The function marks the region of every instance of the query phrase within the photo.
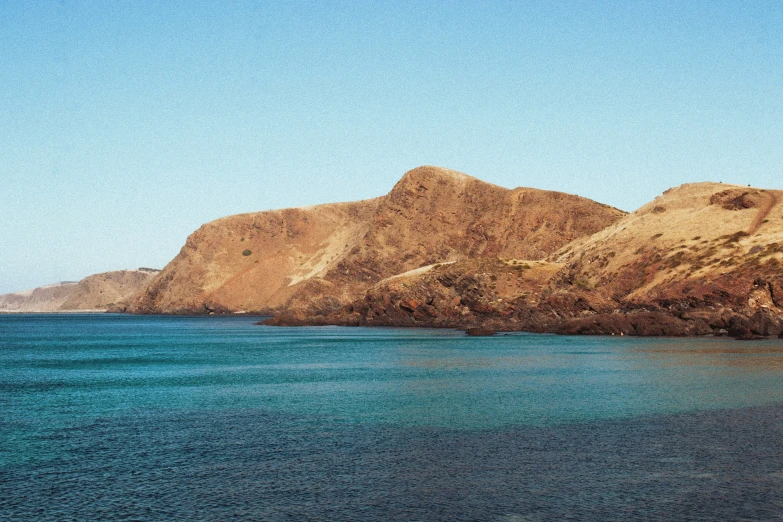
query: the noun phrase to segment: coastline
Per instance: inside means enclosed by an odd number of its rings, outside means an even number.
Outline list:
[[[12,315],[31,314],[89,314],[112,313],[106,309],[85,309],[83,310],[0,310],[0,314]]]
[[[645,318],[645,326],[638,325],[628,328],[616,329],[617,320],[631,326],[625,313],[599,315],[580,318],[576,321],[566,321],[543,325],[535,325],[505,324],[501,321],[489,321],[480,325],[473,321],[466,322],[416,321],[385,321],[381,322],[363,321],[356,318],[318,317],[295,318],[285,312],[274,314],[244,311],[216,313],[162,313],[140,314],[124,311],[114,311],[102,309],[86,309],[82,310],[32,311],[0,311],[0,315],[59,315],[102,314],[147,315],[163,317],[185,316],[190,317],[241,317],[264,318],[255,325],[280,327],[336,326],[345,327],[443,329],[469,332],[478,329],[500,334],[507,333],[521,333],[550,334],[568,336],[605,337],[688,338],[702,338],[731,339],[744,341],[783,339],[783,333],[775,335],[758,329],[744,328],[739,324],[736,328],[684,328],[683,321],[675,316],[664,313],[638,312],[631,315]]]

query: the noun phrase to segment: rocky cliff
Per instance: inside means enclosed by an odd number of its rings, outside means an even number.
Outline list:
[[[624,216],[625,212],[570,194],[522,188],[509,190],[448,169],[423,166],[406,173],[387,195],[373,200],[253,213],[228,217],[206,224],[190,236],[178,256],[157,276],[148,288],[133,299],[128,310],[139,313],[194,313],[240,311],[286,312],[302,318],[334,316],[374,287],[393,276],[438,263],[461,263],[497,258],[541,260],[573,240],[598,232]]]

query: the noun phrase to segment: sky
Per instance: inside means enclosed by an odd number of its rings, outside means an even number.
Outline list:
[[[441,165],[508,188],[523,186],[574,193],[632,212],[670,187],[688,182],[714,181],[783,189],[783,1],[477,2],[280,1],[276,2],[4,1],[0,3],[0,294],[111,270],[165,266],[201,224],[230,214],[375,197],[387,193],[406,171],[421,165]]]

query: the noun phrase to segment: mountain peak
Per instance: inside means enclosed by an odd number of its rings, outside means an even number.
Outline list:
[[[437,185],[454,185],[459,187],[463,187],[469,183],[478,183],[489,185],[496,186],[460,172],[442,167],[425,165],[407,171],[397,183],[393,190],[399,188],[407,188],[411,186],[415,187],[421,185],[428,188]]]

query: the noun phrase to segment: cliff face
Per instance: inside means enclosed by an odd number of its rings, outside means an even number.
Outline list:
[[[363,296],[368,289],[385,279],[429,264],[499,257],[542,259],[570,241],[599,231],[625,215],[622,211],[576,196],[532,189],[505,189],[451,170],[425,166],[406,173],[387,196],[371,200],[255,213],[229,217],[205,225],[191,235],[180,253],[141,295],[132,300],[130,311],[152,313],[227,311],[289,311],[304,316],[322,316],[337,313],[347,304]]]
[[[147,285],[158,271],[148,270],[125,270],[108,272],[89,276],[78,282],[65,282],[16,293],[0,295],[0,312],[48,312],[90,310],[117,310],[122,301],[129,298]]]
[[[379,282],[348,306],[332,314],[302,314],[292,310],[270,321],[275,324],[312,324],[421,325],[463,327],[481,326],[498,329],[579,334],[667,335],[726,334],[742,338],[783,335],[783,210],[778,206],[782,192],[710,183],[699,183],[671,189],[657,199],[590,236],[575,240],[540,262],[503,258],[465,261],[418,270]]]
[[[423,167],[406,173],[389,194],[381,200],[357,256],[357,261],[368,259],[367,266],[374,266],[379,259],[384,264],[375,281],[432,263],[479,257],[496,257],[542,259],[575,238],[585,236],[602,229],[625,214],[621,211],[580,197],[557,192],[520,188],[508,190],[453,171],[431,167]]]

